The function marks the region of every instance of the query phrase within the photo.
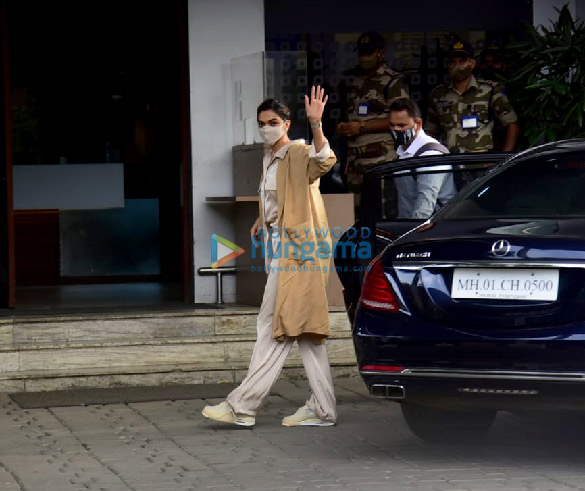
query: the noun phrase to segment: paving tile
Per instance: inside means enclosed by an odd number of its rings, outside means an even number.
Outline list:
[[[483,442],[470,445],[441,445],[425,443],[411,434],[404,422],[397,404],[371,397],[360,380],[336,379],[340,424],[331,428],[283,428],[279,420],[303,404],[309,392],[306,380],[284,380],[277,383],[257,418],[254,430],[215,424],[201,417],[200,412],[204,405],[222,399],[169,401],[23,410],[0,393],[0,426],[3,430],[0,446],[0,491],[79,491],[83,489],[118,491],[243,491],[247,490],[294,491],[328,490],[351,491],[502,491],[585,490],[585,474],[582,464],[585,460],[585,428],[553,423],[554,431],[543,433],[533,429],[533,420],[505,415],[497,419],[491,435]]]

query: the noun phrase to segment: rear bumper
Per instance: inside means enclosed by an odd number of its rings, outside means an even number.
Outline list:
[[[369,389],[377,395],[397,400],[438,406],[504,409],[585,409],[585,325],[581,323],[559,326],[549,326],[536,329],[478,329],[459,324],[446,326],[414,318],[408,314],[396,313],[392,317],[358,308],[354,330],[354,345],[361,374]]]
[[[582,383],[585,387],[585,372],[551,372],[529,371],[497,370],[475,370],[453,369],[431,368],[405,368],[399,372],[395,372],[397,376],[411,378],[463,379],[476,380],[499,380],[553,382],[573,382]],[[360,370],[362,377],[367,376],[387,376],[389,372],[372,370]]]
[[[402,402],[409,402],[442,408],[461,409],[529,410],[578,410],[585,411],[585,372],[570,372],[564,373],[552,372],[491,370],[472,370],[425,368],[408,368],[399,372],[391,373],[380,371],[364,370],[360,372],[370,392],[374,395]]]
[[[585,374],[585,336],[579,332],[557,330],[554,337],[551,331],[547,336],[537,337],[535,331],[510,333],[505,337],[492,333],[480,335],[465,333],[461,327],[458,332],[452,329],[447,333],[438,329],[418,329],[412,325],[407,336],[405,330],[391,335],[381,335],[363,334],[356,328],[354,332],[354,344],[360,368],[369,365],[392,365],[408,368],[407,376],[444,377],[447,372],[450,378],[472,376],[479,372],[490,378],[495,377],[499,378],[530,377],[537,372],[549,380],[559,380],[559,375],[568,381],[581,380],[581,374]],[[359,325],[358,318],[355,326]]]

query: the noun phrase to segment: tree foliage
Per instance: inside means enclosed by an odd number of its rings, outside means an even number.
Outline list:
[[[585,137],[585,28],[583,23],[575,23],[566,4],[561,10],[557,9],[559,16],[550,28],[526,26],[525,37],[512,43],[506,50],[510,61],[511,75],[504,81],[514,107],[519,116],[523,136],[522,147],[573,137]]]

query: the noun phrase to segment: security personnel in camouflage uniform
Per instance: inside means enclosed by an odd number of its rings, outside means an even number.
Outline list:
[[[476,76],[485,80],[491,80],[498,83],[503,87],[500,80],[507,75],[507,68],[503,54],[502,48],[495,44],[490,44],[482,50],[480,54],[479,63]],[[493,135],[494,141],[494,150],[502,150],[504,145],[506,130],[499,120],[495,119]]]
[[[495,119],[505,127],[505,137],[502,150],[513,151],[519,132],[516,114],[502,88],[499,84],[493,81],[474,77],[472,72],[476,64],[471,46],[465,42],[457,41],[450,46],[448,64],[451,83],[439,85],[431,92],[425,131],[438,138],[453,153],[491,151],[494,147],[493,133]]]
[[[498,45],[490,44],[482,50],[480,54],[479,65],[478,69],[479,73],[479,77],[488,80],[499,82],[501,77],[506,76],[507,68],[504,58],[503,51]]]
[[[367,32],[360,35],[357,41],[357,49],[359,57],[359,66],[351,70],[353,81],[348,88],[346,122],[339,123],[337,129],[338,134],[347,138],[348,152],[346,171],[349,190],[357,194],[356,205],[359,201],[364,170],[367,166],[396,159],[397,155],[394,148],[394,141],[389,130],[389,105],[395,98],[408,97],[408,90],[401,74],[390,69],[385,61],[385,41],[381,34],[374,32]]]

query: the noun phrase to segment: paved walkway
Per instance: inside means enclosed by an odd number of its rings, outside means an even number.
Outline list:
[[[523,418],[506,414],[500,416],[488,439],[468,445],[427,444],[414,437],[406,427],[396,404],[368,396],[360,380],[336,379],[340,418],[338,426],[326,428],[284,428],[279,421],[303,403],[306,392],[306,382],[279,382],[253,429],[226,427],[203,419],[199,412],[207,402],[216,403],[218,399],[206,401],[202,399],[22,410],[4,394],[0,395],[0,491],[130,491],[342,490],[443,491],[481,490],[585,490],[585,420],[566,418]]]

